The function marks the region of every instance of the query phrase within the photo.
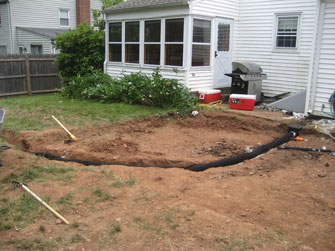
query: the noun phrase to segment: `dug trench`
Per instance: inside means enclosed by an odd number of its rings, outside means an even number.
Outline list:
[[[43,131],[21,131],[19,135],[14,134],[9,131],[3,131],[9,143],[19,146],[21,150],[29,152],[46,152],[67,159],[77,159],[87,161],[96,161],[108,163],[123,163],[133,165],[164,166],[186,166],[213,161],[234,156],[249,151],[278,137],[287,132],[287,126],[270,121],[242,116],[212,111],[202,111],[199,116],[187,118],[175,116],[155,116],[148,118],[132,120],[96,128],[77,128],[71,131],[79,138],[78,142],[70,141],[64,131],[60,128],[54,128]]]
[[[59,156],[93,161],[118,162],[133,164],[162,165],[176,165],[181,166],[207,162],[233,156],[274,140],[287,132],[287,124],[249,116],[205,110],[195,117],[183,118],[176,116],[156,116],[105,125],[98,128],[68,128],[80,141],[64,143],[68,138],[63,130],[56,127],[42,131],[23,131],[17,134],[4,130],[4,134],[11,145],[17,145],[22,150],[12,149],[2,152],[3,167],[0,176],[1,180],[14,172],[19,174],[30,167],[31,163],[38,166],[59,165],[73,169],[71,182],[50,180],[30,182],[31,189],[42,195],[51,196],[51,204],[55,205],[58,200],[71,193],[73,197],[72,207],[62,209],[61,213],[71,222],[78,222],[78,229],[54,224],[55,220],[52,215],[46,214],[19,232],[10,230],[1,232],[2,238],[8,240],[36,238],[45,239],[79,234],[83,238],[68,245],[70,250],[257,250],[334,250],[335,244],[335,157],[328,153],[289,151],[274,149],[253,159],[234,166],[220,167],[197,173],[178,169],[143,168],[119,165],[98,167],[87,169],[81,164],[65,163],[38,158],[26,152],[49,152]],[[334,142],[327,137],[303,128],[301,135],[305,141],[288,141],[287,146],[335,148]],[[108,176],[109,172],[123,181],[130,177],[136,181],[136,185],[119,188],[110,185],[114,180]],[[97,189],[110,193],[112,198],[98,203],[90,192]],[[6,185],[0,194],[9,198],[19,196],[20,192]],[[110,222],[121,224],[120,232],[110,234]],[[46,232],[38,231],[41,225],[45,226]]]

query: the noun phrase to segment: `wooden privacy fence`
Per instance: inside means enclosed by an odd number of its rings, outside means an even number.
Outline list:
[[[57,71],[54,65],[56,55],[52,54],[40,55],[22,54],[24,55],[12,55],[0,56],[0,97],[5,96],[26,94],[30,95],[34,93],[55,92],[57,88],[61,88],[61,83],[60,79],[57,75]]]

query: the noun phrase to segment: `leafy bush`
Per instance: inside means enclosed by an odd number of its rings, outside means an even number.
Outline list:
[[[127,75],[123,74],[119,79],[111,78],[110,76],[99,71],[95,71],[90,75],[82,77],[79,76],[71,78],[68,84],[63,87],[62,92],[63,96],[68,98],[93,99],[103,102],[124,102],[130,104],[137,104],[161,107],[170,107],[175,108],[181,112],[185,112],[193,108],[196,104],[196,100],[189,92],[187,88],[176,80],[163,78],[158,69],[150,75],[147,75],[140,72]]]
[[[56,48],[61,50],[59,55],[58,53],[55,63],[59,73],[59,75],[62,79],[64,83],[67,83],[70,78],[76,76],[82,76],[89,75],[97,69],[102,69],[105,55],[104,52],[104,32],[99,30],[95,30],[86,23],[82,23],[77,28],[56,36]]]

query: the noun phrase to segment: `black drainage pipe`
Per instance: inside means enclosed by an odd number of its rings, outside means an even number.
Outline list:
[[[260,146],[249,153],[245,153],[239,154],[235,156],[204,164],[197,164],[186,167],[185,168],[185,169],[198,172],[206,170],[210,168],[227,166],[237,164],[242,162],[253,158],[270,150],[271,149],[276,147],[289,141],[289,140],[296,135],[294,134],[296,133],[290,132],[285,135],[269,143],[264,145],[260,145]]]
[[[219,160],[203,164],[196,164],[188,166],[183,167],[177,166],[156,166],[154,167],[166,168],[180,168],[188,170],[197,172],[204,171],[210,168],[221,167],[237,164],[249,159],[251,159],[270,150],[271,149],[276,147],[289,141],[293,137],[299,136],[299,132],[291,131],[280,138],[279,138],[269,143],[264,145],[260,145],[260,146],[249,153],[243,153],[232,157]],[[149,165],[141,165],[122,163],[116,162],[108,163],[110,162],[88,161],[76,159],[67,159],[48,153],[39,152],[35,152],[36,156],[41,156],[47,158],[51,160],[55,160],[69,162],[74,162],[86,165],[100,166],[101,165],[120,165],[138,167],[153,167]]]

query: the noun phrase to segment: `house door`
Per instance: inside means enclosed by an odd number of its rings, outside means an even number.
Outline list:
[[[213,86],[214,88],[231,87],[231,78],[223,74],[232,72],[232,50],[233,28],[233,19],[216,18],[215,30],[214,53],[214,67]]]

